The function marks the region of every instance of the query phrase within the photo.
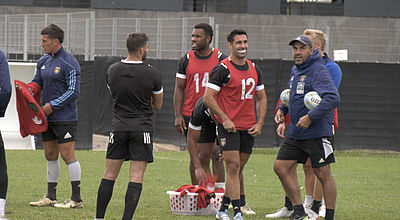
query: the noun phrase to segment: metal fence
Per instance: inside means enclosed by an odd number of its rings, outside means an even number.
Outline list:
[[[349,28],[333,27],[271,26],[228,25],[216,24],[215,29],[215,46],[228,54],[229,49],[226,43],[226,36],[231,30],[239,28],[244,30],[248,33],[249,43],[248,57],[255,59],[293,59],[291,55],[291,50],[288,44],[292,38],[301,34],[306,28],[312,28],[322,30],[328,37],[325,47],[325,51],[333,58],[334,50],[348,49],[348,61],[353,62],[369,62],[396,63],[400,63],[400,31],[396,29]]]
[[[178,59],[191,49],[191,33],[194,25],[201,22],[206,22],[215,27],[213,45],[229,55],[229,50],[226,43],[226,36],[232,29],[239,28],[246,30],[249,36],[249,48],[248,57],[254,59],[292,59],[288,43],[293,37],[302,33],[304,29],[309,28],[321,29],[329,36],[325,49],[333,58],[333,50],[347,49],[349,62],[367,62],[400,63],[400,29],[387,29],[329,26],[320,27],[298,26],[287,26],[235,25],[215,24],[214,17],[154,18],[95,18],[95,12],[80,12],[78,13],[43,14],[9,15],[0,15],[0,50],[4,51],[10,60],[36,61],[42,54],[40,46],[40,30],[49,23],[57,23],[65,32],[64,47],[80,60],[93,60],[95,56],[126,56],[125,42],[128,33],[136,31],[146,32],[149,37],[149,58],[162,59]]]
[[[5,52],[10,60],[24,60],[22,61],[36,60],[42,53],[40,46],[40,30],[47,25],[51,23],[54,23],[60,26],[64,31],[64,41],[63,45],[65,49],[77,56],[82,56],[81,60],[93,60],[94,41],[93,41],[95,32],[94,28],[95,12],[80,12],[78,13],[44,14],[5,15],[0,15],[0,49]]]
[[[176,59],[180,57],[187,51],[191,49],[190,42],[193,26],[198,23],[204,22],[214,26],[214,17],[180,18],[99,18],[95,19],[95,12],[83,12],[79,13],[43,14],[7,15],[0,16],[0,50],[4,51],[10,60],[36,61],[42,54],[40,46],[40,30],[48,24],[53,23],[59,25],[65,32],[63,47],[81,60],[93,60],[95,56],[126,56],[126,47],[125,45],[127,34],[131,32],[146,32],[149,37],[149,58],[164,59]]]
[[[127,34],[133,32],[145,32],[149,38],[149,58],[164,59],[176,59],[180,57],[186,52],[191,49],[191,35],[194,25],[201,22],[209,23],[212,26],[214,26],[214,17],[197,17],[195,18],[100,18],[96,19],[95,56],[126,56],[126,42]]]

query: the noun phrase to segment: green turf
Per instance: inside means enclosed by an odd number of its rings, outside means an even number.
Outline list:
[[[393,154],[350,153],[338,152],[336,158],[337,162],[332,167],[334,177],[337,185],[338,193],[336,212],[336,219],[400,219],[400,156]],[[64,210],[48,207],[30,207],[28,203],[44,196],[46,192],[46,166],[43,150],[29,151],[22,151],[6,150],[8,164],[9,182],[7,201],[7,216],[10,220],[19,219],[33,220],[38,219],[93,219],[95,212],[97,190],[104,171],[105,159],[105,152],[81,151],[75,151],[82,168],[82,196],[84,203],[84,209]],[[189,182],[188,165],[189,157],[187,152],[154,152],[155,160],[154,164],[149,164],[145,176],[142,194],[134,219],[176,219],[180,220],[189,219],[214,219],[214,216],[179,216],[170,214],[169,199],[166,191],[175,189]],[[245,181],[246,199],[250,207],[256,211],[256,216],[246,217],[246,219],[264,219],[265,214],[272,212],[282,207],[284,199],[284,193],[280,183],[272,169],[277,150],[256,150],[252,156],[244,171]],[[125,163],[115,184],[113,196],[106,213],[106,219],[121,219],[124,205],[124,196],[128,181],[128,163]],[[71,188],[67,168],[62,162],[57,194],[59,202],[70,197]],[[303,171],[299,165],[299,182],[303,185]]]

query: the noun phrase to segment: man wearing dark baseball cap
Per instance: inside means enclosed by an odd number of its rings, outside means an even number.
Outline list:
[[[297,37],[292,39],[289,43],[290,47],[291,46],[296,42],[299,42],[305,45],[311,45],[309,46],[314,47],[312,46],[312,42],[307,36],[303,35],[301,35]]]
[[[330,170],[330,164],[335,162],[335,158],[333,152],[333,131],[332,127],[333,117],[333,111],[338,105],[340,101],[340,97],[337,89],[327,68],[318,50],[314,49],[312,45],[312,41],[304,35],[300,35],[289,42],[292,47],[292,53],[295,63],[291,71],[290,80],[287,85],[290,87],[289,107],[285,107],[281,102],[275,116],[275,122],[278,124],[285,123],[285,114],[289,114],[290,118],[290,122],[286,136],[283,143],[280,147],[277,157],[274,164],[274,170],[281,181],[286,193],[293,205],[294,212],[290,220],[298,220],[315,219],[320,218],[317,216],[307,216],[304,209],[301,198],[297,176],[296,163],[305,163],[309,157],[315,174],[322,184],[326,203],[326,213],[325,220],[333,220],[334,216],[337,191],[335,183]],[[311,91],[315,91],[321,96],[322,100],[316,108],[309,110],[304,106],[304,95]],[[282,137],[285,132],[285,126],[277,128],[277,134]],[[287,111],[290,107],[291,111]]]

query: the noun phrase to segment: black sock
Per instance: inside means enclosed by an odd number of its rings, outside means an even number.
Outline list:
[[[240,205],[241,207],[246,205],[245,197],[244,193],[243,195],[240,195]]]
[[[326,213],[325,220],[334,220],[334,215],[335,209],[326,209]]]
[[[125,220],[130,220],[132,219],[136,208],[139,201],[142,189],[142,183],[129,182],[125,197],[125,205],[123,217],[122,219]]]
[[[224,211],[228,209],[230,202],[231,202],[229,197],[227,197],[224,195],[222,199],[221,205],[219,211]]]
[[[76,202],[81,202],[82,200],[80,194],[80,188],[81,182],[79,181],[71,181],[72,190],[72,194],[71,199]]]
[[[112,196],[113,192],[113,188],[115,181],[116,180],[112,180],[102,179],[99,187],[97,197],[96,214],[96,218],[104,218],[107,207],[110,200]]]
[[[319,201],[313,200],[311,210],[315,212],[315,213],[319,213],[319,210],[321,206],[321,201]]]
[[[303,204],[299,204],[301,205],[295,205],[294,208],[294,215],[300,216],[304,216],[306,215],[304,209]]]
[[[4,146],[2,138],[0,133],[0,198],[6,199],[7,190],[8,188],[8,179],[7,166],[6,162]]]
[[[241,212],[240,207],[240,200],[231,200],[231,201],[233,208],[234,212],[234,216],[239,212]]]
[[[48,182],[48,188],[47,195],[46,197],[52,200],[56,200],[56,194],[57,182]]]
[[[289,211],[293,210],[293,206],[289,198],[290,197],[285,196],[285,208],[286,206]]]

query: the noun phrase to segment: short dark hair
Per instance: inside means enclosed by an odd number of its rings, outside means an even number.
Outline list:
[[[247,33],[245,33],[247,32],[241,29],[235,29],[231,31],[232,32],[228,34],[227,37],[227,42],[233,43],[234,37],[234,36],[239,35],[246,35],[246,37],[248,37]]]
[[[141,32],[133,32],[135,33],[130,33],[127,38],[126,43],[127,49],[129,54],[135,53],[141,48],[145,46],[149,39],[145,33]]]
[[[41,35],[49,35],[47,36],[51,39],[58,39],[61,45],[63,43],[64,35],[64,31],[58,26],[54,24],[49,24],[49,25],[42,29],[41,31]]]
[[[203,29],[205,31],[206,35],[206,36],[210,36],[210,40],[209,44],[210,43],[212,42],[213,34],[213,30],[211,26],[209,24],[205,23],[201,23],[197,24],[193,27],[196,29]]]

